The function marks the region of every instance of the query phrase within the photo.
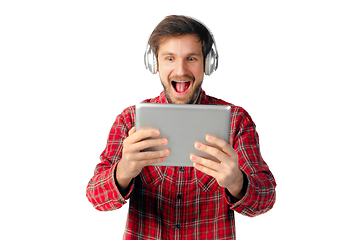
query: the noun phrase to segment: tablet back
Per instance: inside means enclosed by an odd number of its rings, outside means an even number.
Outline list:
[[[216,161],[216,159],[198,150],[194,147],[196,141],[211,145],[205,140],[206,133],[224,139],[227,143],[229,139],[231,107],[224,105],[201,105],[179,104],[166,104],[144,103],[140,103],[136,105],[136,118],[135,125],[137,130],[146,127],[151,127],[160,130],[160,137],[166,137],[168,140],[168,145],[155,148],[150,148],[145,151],[169,148],[171,152],[165,161],[155,165],[172,166],[188,166],[192,167],[193,163],[190,159],[191,153],[211,159]]]

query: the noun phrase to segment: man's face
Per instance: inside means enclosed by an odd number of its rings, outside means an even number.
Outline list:
[[[196,35],[185,35],[183,36],[167,38],[164,42],[160,44],[158,52],[158,69],[162,85],[163,85],[165,94],[170,103],[181,104],[191,104],[196,101],[201,91],[201,86],[204,75],[204,58],[202,52],[202,46]]]

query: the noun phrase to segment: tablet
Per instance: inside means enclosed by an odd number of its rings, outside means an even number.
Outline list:
[[[159,130],[160,134],[159,138],[164,137],[168,139],[168,145],[153,148],[149,148],[143,151],[150,151],[169,148],[171,153],[164,162],[154,165],[169,166],[184,166],[193,167],[193,163],[190,159],[190,154],[193,154],[217,161],[215,158],[196,149],[194,145],[196,141],[210,145],[205,138],[207,133],[225,140],[227,142],[229,141],[230,127],[231,106],[223,105],[203,105],[181,104],[167,104],[145,103],[140,103],[136,105],[136,114],[135,125],[137,130],[142,128],[151,127]]]

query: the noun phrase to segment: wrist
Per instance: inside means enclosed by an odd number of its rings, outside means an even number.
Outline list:
[[[244,191],[245,180],[243,179],[246,178],[245,174],[243,174],[241,170],[238,170],[237,174],[236,175],[236,179],[232,185],[227,188],[228,192],[234,197],[239,200],[243,198],[246,192],[246,190]]]
[[[122,171],[121,166],[121,160],[120,160],[115,169],[115,179],[117,184],[120,191],[120,192],[123,191],[128,188],[129,185],[132,180],[132,178],[127,177],[122,174],[124,171]]]

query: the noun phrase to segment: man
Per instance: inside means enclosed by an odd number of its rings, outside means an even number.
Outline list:
[[[204,144],[194,143],[194,147],[217,158],[219,162],[213,161],[193,155],[189,156],[194,163],[194,167],[177,167],[153,166],[152,164],[163,162],[171,153],[169,149],[150,152],[141,152],[141,150],[150,147],[168,145],[167,138],[157,138],[161,133],[156,129],[135,129],[135,107],[131,106],[123,111],[117,118],[111,129],[106,148],[101,155],[101,162],[96,166],[95,173],[87,188],[87,197],[96,209],[103,211],[118,209],[130,198],[130,203],[124,239],[235,239],[234,211],[252,217],[266,212],[271,209],[275,201],[275,180],[267,165],[263,160],[260,153],[257,133],[253,121],[245,110],[221,100],[206,95],[201,87],[205,73],[209,75],[216,67],[209,70],[209,52],[214,59],[214,42],[211,34],[205,26],[193,19],[182,16],[167,16],[154,30],[149,40],[149,46],[155,57],[153,73],[158,71],[164,90],[158,97],[143,101],[155,103],[231,105],[231,124],[229,144],[225,141],[210,135],[205,136],[207,141],[219,147],[214,148]]]

